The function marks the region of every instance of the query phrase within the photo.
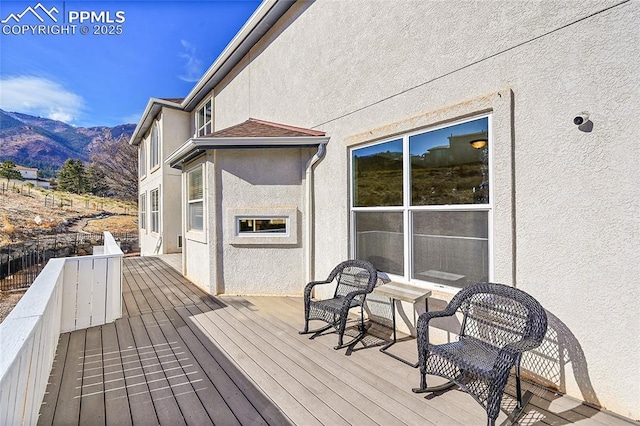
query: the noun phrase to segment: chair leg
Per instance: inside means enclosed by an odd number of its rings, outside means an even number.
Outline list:
[[[302,331],[299,331],[299,334],[307,334],[309,332],[308,327],[309,320],[305,319],[304,327]]]
[[[521,385],[520,374],[520,364],[518,361],[515,366],[516,389],[517,401],[517,406],[518,410],[523,408],[522,403]]]
[[[412,392],[415,393],[438,392],[445,391],[457,385],[453,381],[449,381],[441,385],[434,386],[430,387],[427,387],[426,378],[426,374],[422,373],[421,372],[420,387],[416,388],[412,388]]]
[[[515,366],[516,390],[517,404],[515,409],[508,416],[508,420],[512,423],[510,424],[515,424],[529,402],[533,395],[530,391],[526,391],[523,395],[521,389],[520,368],[520,364],[519,359]]]
[[[361,304],[361,318],[360,323],[358,327],[359,330],[359,334],[347,343],[343,343],[343,338],[344,332],[346,328],[346,315],[340,320],[340,324],[338,328],[338,334],[339,336],[338,341],[338,345],[333,347],[336,350],[348,347],[352,349],[354,345],[364,338],[369,328],[365,326],[363,313],[364,311]]]
[[[319,335],[321,333],[333,327],[333,325],[329,324],[325,326],[318,329],[312,330],[308,330],[308,326],[309,325],[305,324],[305,328],[303,331],[299,331],[299,334],[314,334],[308,339],[313,339]]]

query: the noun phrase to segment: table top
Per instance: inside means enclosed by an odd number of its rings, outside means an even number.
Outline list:
[[[414,303],[419,300],[431,296],[431,291],[429,290],[401,283],[394,282],[390,282],[374,288],[374,293],[384,296],[411,303]]]

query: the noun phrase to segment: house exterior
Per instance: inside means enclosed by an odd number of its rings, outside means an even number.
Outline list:
[[[640,184],[636,170],[640,161],[637,96],[640,84],[639,2],[585,1],[578,7],[554,0],[529,7],[514,2],[295,2],[266,0],[182,101],[162,106],[151,100],[132,140],[143,149],[154,120],[164,120],[165,109],[175,115],[175,141],[163,135],[163,174],[182,181],[162,196],[174,200],[162,214],[178,218],[176,199],[181,198],[184,275],[212,294],[301,294],[306,281],[324,278],[339,261],[355,257],[369,260],[392,279],[432,290],[429,309],[441,309],[459,289],[479,280],[511,284],[535,296],[549,312],[549,330],[544,346],[522,362],[531,377],[566,394],[634,419],[640,418],[640,376],[637,371],[640,256],[638,246]],[[421,307],[403,306],[404,329],[411,331]],[[433,337],[442,341],[453,338],[446,324]],[[141,179],[141,197],[151,187]]]
[[[31,168],[23,166],[16,165],[16,170],[18,170],[22,176],[23,179],[22,184],[28,183],[32,183],[36,187],[47,189],[50,189],[50,182],[46,179],[38,178],[38,168]]]
[[[181,173],[165,164],[166,156],[177,148],[189,136],[188,115],[179,106],[180,99],[163,99],[151,98],[148,103],[141,122],[135,130],[130,143],[138,145],[139,177],[139,223],[140,251],[142,255],[177,253],[181,251],[182,218],[180,209],[174,207],[180,198],[181,188]]]
[[[36,168],[31,168],[17,165],[15,168],[19,171],[22,176],[23,179],[36,180],[37,180],[38,169]]]

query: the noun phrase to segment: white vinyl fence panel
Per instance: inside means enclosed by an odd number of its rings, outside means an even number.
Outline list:
[[[31,425],[36,423],[54,358],[60,333],[108,323],[121,317],[122,301],[122,253],[110,233],[105,233],[105,247],[102,255],[73,258],[51,259],[32,285],[9,315],[0,325],[0,425]]]

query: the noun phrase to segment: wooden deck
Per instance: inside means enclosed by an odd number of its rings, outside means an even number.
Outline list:
[[[44,425],[102,424],[169,425],[260,425],[374,425],[485,425],[485,411],[469,396],[455,389],[435,397],[413,394],[410,389],[418,384],[418,371],[380,352],[378,348],[390,335],[390,329],[373,326],[370,335],[349,354],[331,349],[337,339],[333,333],[310,340],[296,332],[302,325],[302,299],[269,297],[210,297],[157,257],[125,258],[124,317],[111,324],[61,335],[57,353],[38,423]],[[539,388],[530,386],[535,395],[519,424],[542,424],[629,425],[626,421]],[[410,338],[392,347],[393,352],[408,358],[415,358],[415,342]],[[503,401],[506,409],[514,401],[506,395]],[[507,417],[502,413],[499,422]]]

